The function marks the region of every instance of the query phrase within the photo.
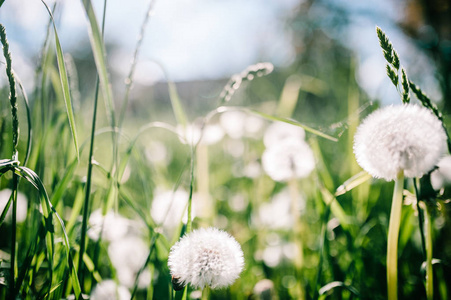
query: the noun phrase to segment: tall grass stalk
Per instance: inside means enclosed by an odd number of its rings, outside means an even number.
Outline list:
[[[150,0],[149,4],[143,23],[142,23],[136,46],[134,52],[133,58],[129,72],[129,73],[125,81],[126,87],[124,98],[120,111],[118,123],[118,127],[122,127],[129,99],[130,92],[133,84],[133,79],[136,66],[143,39],[145,35],[145,31],[154,7],[156,0]]]
[[[83,277],[84,272],[83,267],[83,258],[85,250],[87,228],[87,224],[89,216],[89,202],[91,190],[93,161],[94,151],[95,134],[97,114],[98,101],[100,84],[100,79],[97,75],[96,83],[96,87],[94,100],[93,107],[93,112],[91,129],[90,146],[88,167],[84,206],[83,209],[83,215],[81,232],[80,249],[78,265],[78,273],[79,279],[82,289],[84,288]],[[102,36],[104,31],[106,14],[106,7],[108,1],[104,0],[103,14],[102,25]]]
[[[9,51],[9,45],[6,36],[6,31],[4,26],[0,23],[0,38],[3,48],[3,53],[6,63],[6,73],[8,78],[10,91],[9,98],[11,107],[12,123],[12,160],[18,160],[18,150],[17,150],[19,135],[19,125],[17,109],[17,100],[14,76],[12,70],[12,63],[11,54]],[[10,299],[15,298],[16,293],[15,290],[16,264],[16,250],[17,228],[17,195],[19,176],[13,172],[12,197],[12,222],[11,245],[10,268]]]
[[[398,241],[401,219],[403,195],[404,179],[404,171],[400,171],[395,181],[395,185],[393,194],[391,210],[389,224],[388,234],[387,251],[387,278],[388,296],[388,300],[396,300],[398,297],[398,291],[397,287],[398,279],[398,269],[397,265],[398,251]]]

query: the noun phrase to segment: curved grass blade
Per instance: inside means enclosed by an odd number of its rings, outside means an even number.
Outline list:
[[[6,204],[0,217],[0,225],[1,225],[6,217],[7,214],[11,205],[13,198],[13,192],[9,198],[8,202]]]
[[[318,136],[335,142],[339,140],[335,137],[331,136],[313,128],[306,125],[298,122],[292,119],[279,117],[271,115],[258,111],[254,109],[244,107],[228,106],[222,106],[212,111],[205,117],[204,122],[207,123],[214,115],[228,111],[239,110],[250,113],[255,114],[261,117],[271,121],[278,121],[290,124],[301,127],[305,130]]]
[[[357,290],[357,289],[352,286],[348,285],[343,282],[339,281],[334,281],[327,284],[320,288],[319,293],[321,295],[323,295],[329,292],[338,287],[341,287],[346,289],[356,296],[360,298],[360,294]]]
[[[42,0],[41,0],[48,12],[51,18],[54,30],[58,68],[60,77],[61,86],[65,103],[70,127],[73,139],[75,149],[78,160],[79,158],[78,140],[77,138],[75,122],[70,94],[70,90],[67,73],[65,65],[63,53],[59,40],[55,23],[52,12],[46,3]]]
[[[47,231],[47,249],[49,252],[49,258],[52,259],[53,255],[54,236],[53,215],[54,214],[60,223],[63,234],[63,239],[66,252],[66,257],[73,286],[76,298],[79,299],[81,293],[81,289],[70,251],[69,239],[63,221],[51,203],[46,190],[39,176],[31,169],[21,166],[15,166],[15,173],[28,181],[39,191],[41,198],[41,203],[43,211],[46,231]]]
[[[14,76],[23,96],[23,97],[25,104],[27,119],[27,126],[28,130],[27,145],[26,152],[23,164],[25,166],[27,165],[31,150],[32,136],[32,127],[31,112],[27,95],[24,88],[22,83],[18,76],[14,72]]]

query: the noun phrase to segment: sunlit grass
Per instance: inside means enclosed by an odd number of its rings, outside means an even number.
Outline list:
[[[357,165],[353,152],[354,135],[361,118],[376,107],[362,98],[354,80],[354,63],[350,60],[346,86],[329,86],[320,79],[305,75],[286,74],[269,63],[253,64],[231,78],[204,114],[195,113],[178,93],[177,84],[167,78],[168,99],[163,110],[154,113],[155,119],[142,119],[132,114],[128,107],[135,67],[149,12],[145,16],[122,95],[113,94],[102,33],[104,24],[95,14],[90,1],[83,1],[89,26],[91,50],[98,75],[96,89],[85,99],[77,100],[73,76],[69,76],[55,23],[51,22],[36,71],[35,90],[27,97],[24,88],[13,72],[14,63],[7,55],[7,41],[3,38],[8,83],[0,93],[16,99],[0,104],[3,118],[1,122],[0,201],[0,298],[50,299],[81,298],[91,294],[92,299],[132,298],[141,299],[246,299],[386,299],[388,292],[391,299],[433,298],[448,299],[449,246],[441,249],[432,245],[443,245],[448,225],[446,191],[426,190],[429,173],[417,181],[405,181],[400,174],[395,185],[372,178]],[[244,254],[244,268],[236,270],[219,284],[210,278],[201,278],[204,271],[187,276],[182,287],[172,276],[167,263],[171,248],[183,235],[208,226],[218,228],[236,239]],[[444,120],[439,110],[413,82],[409,81],[389,40],[378,31],[390,70],[389,76],[400,92],[400,102],[411,102],[409,90],[440,120]],[[319,107],[305,99],[304,93],[312,93],[321,100],[347,95],[343,101]],[[392,198],[396,207],[395,226],[389,222]],[[258,101],[262,91],[272,91],[271,98]],[[209,249],[208,259],[216,258],[216,251]],[[274,127],[281,126],[274,139]],[[302,86],[307,78],[312,86]],[[334,115],[325,113],[336,107]],[[16,96],[16,84],[22,93]]]

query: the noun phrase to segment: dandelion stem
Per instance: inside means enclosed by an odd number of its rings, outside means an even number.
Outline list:
[[[404,179],[404,171],[400,171],[397,176],[394,189],[390,216],[388,233],[387,254],[387,276],[388,296],[388,300],[397,300],[397,282],[398,276],[397,259],[398,241],[401,218],[402,208],[403,191]]]
[[[203,300],[207,300],[209,299],[210,289],[207,285],[206,287],[202,289],[202,295],[201,299]]]
[[[194,147],[191,147],[190,171],[190,184],[189,195],[187,213],[188,220],[187,221],[186,233],[190,233],[192,229],[192,201],[194,182],[194,167],[195,151]]]
[[[425,216],[426,238],[426,294],[428,300],[433,300],[433,276],[432,259],[433,255],[432,234],[432,224],[431,219],[430,208],[428,204],[426,204]]]

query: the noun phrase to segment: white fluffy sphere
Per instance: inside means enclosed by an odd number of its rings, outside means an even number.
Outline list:
[[[404,171],[405,177],[419,177],[433,169],[446,150],[447,137],[440,120],[429,110],[421,106],[409,104],[405,105],[389,106],[378,110],[369,115],[358,128],[354,138],[354,151],[358,164],[374,177],[390,181],[395,179],[400,171]]]
[[[171,249],[168,260],[168,264],[171,274],[178,282],[184,285],[189,283],[196,288],[202,288],[209,285],[212,289],[230,286],[238,277],[243,269],[244,263],[243,253],[239,244],[235,239],[226,232],[213,228],[209,228],[205,229],[201,228],[190,233],[181,238]]]

